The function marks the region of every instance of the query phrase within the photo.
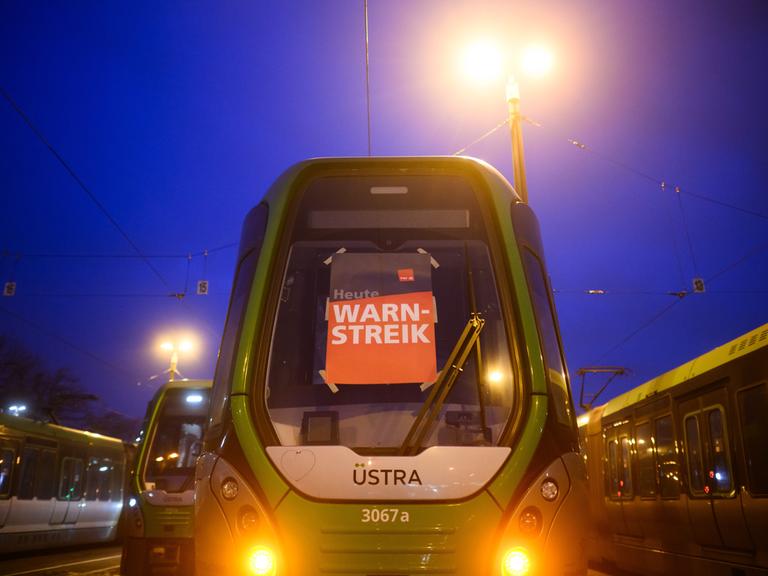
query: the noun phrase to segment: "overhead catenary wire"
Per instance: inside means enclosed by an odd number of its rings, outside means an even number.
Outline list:
[[[667,187],[667,181],[650,174],[631,165],[599,152],[580,140],[560,134],[561,138],[569,144],[603,161],[614,165],[622,169],[659,186]],[[675,185],[676,192],[704,201],[747,214],[761,219],[768,220],[768,214],[763,213],[695,192],[690,191],[686,187]],[[493,134],[509,122],[505,118],[502,122],[481,136],[455,152],[451,155],[458,155],[463,153],[468,149],[482,141]],[[523,120],[532,126],[546,130],[554,131],[543,124],[523,115]]]
[[[367,136],[368,156],[372,156],[371,122],[371,103],[370,80],[369,36],[368,4],[368,0],[364,0],[364,30],[365,52],[365,69],[366,91],[367,126]]]
[[[31,120],[5,89],[0,85],[0,91],[5,99],[36,136],[47,148],[86,195],[150,269],[157,278],[169,289],[170,285],[157,268],[143,254],[137,245],[128,234],[69,164]]]

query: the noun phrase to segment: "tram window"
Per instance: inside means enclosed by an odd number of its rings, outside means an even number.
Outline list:
[[[638,492],[641,497],[655,497],[657,492],[653,445],[653,440],[651,434],[651,422],[646,422],[635,427],[637,455]]]
[[[42,500],[49,500],[55,496],[55,475],[56,453],[50,450],[42,450],[40,453],[37,470],[35,486],[35,498]]]
[[[727,447],[727,438],[725,432],[725,425],[723,413],[720,407],[707,411],[707,418],[709,430],[710,442],[710,457],[709,462],[710,466],[707,473],[708,479],[708,485],[714,493],[730,493],[732,489],[732,478],[731,469]]]
[[[672,420],[671,415],[655,419],[655,428],[654,441],[656,452],[660,492],[661,498],[679,498],[680,492],[679,469],[677,458]]]
[[[123,495],[123,487],[122,483],[123,471],[123,465],[117,461],[113,466],[111,477],[111,489],[110,493],[112,502],[118,502],[122,501]]]
[[[99,501],[109,501],[111,494],[111,480],[113,469],[111,461],[107,460],[102,460],[99,465],[97,472],[97,492]]]
[[[766,447],[768,443],[768,430],[765,425],[765,418],[768,413],[768,384],[763,383],[759,385],[739,392],[738,397],[741,420],[741,430],[748,476],[750,493],[754,495],[768,495],[768,451]]]
[[[698,419],[696,415],[690,415],[685,418],[685,436],[686,456],[688,467],[689,484],[692,492],[704,492],[705,488],[704,484],[703,461]]]
[[[12,473],[15,456],[14,452],[9,449],[2,449],[0,452],[0,498],[4,498],[9,496],[11,488]]]
[[[572,426],[572,416],[564,365],[562,358],[560,345],[555,324],[555,317],[541,261],[531,251],[524,249],[524,256],[525,269],[535,310],[536,321],[540,335],[550,393],[558,421],[567,426]]]
[[[608,441],[607,450],[606,490],[609,496],[614,499],[620,496],[618,470],[617,464],[618,458],[618,443],[614,440]]]
[[[18,499],[30,499],[34,498],[35,479],[37,469],[37,465],[39,457],[39,450],[34,448],[25,447],[22,453],[20,479],[18,489]]]
[[[623,499],[631,499],[634,492],[631,465],[631,443],[628,437],[624,436],[620,438],[620,444],[621,448],[620,452],[621,456],[619,487],[619,497]]]
[[[84,498],[88,501],[92,501],[96,500],[97,494],[97,479],[98,459],[92,458],[89,462],[86,472],[86,477]]]
[[[59,487],[59,500],[65,500],[75,501],[81,498],[83,490],[83,461],[78,458],[66,457],[62,460]]]
[[[236,347],[239,342],[242,323],[259,255],[259,249],[255,249],[247,254],[236,272],[231,300],[214,376],[214,384],[211,394],[211,425],[219,423],[228,395],[236,351]],[[264,226],[266,226],[266,205],[265,207]]]

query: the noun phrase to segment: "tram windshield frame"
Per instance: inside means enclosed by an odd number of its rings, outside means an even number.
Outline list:
[[[165,392],[155,415],[153,427],[147,440],[148,444],[144,459],[143,481],[146,486],[172,493],[176,493],[191,489],[194,481],[195,462],[201,451],[203,439],[207,422],[210,393],[210,389],[172,388]]]
[[[508,426],[523,405],[523,377],[518,365],[519,345],[514,323],[512,291],[499,253],[496,226],[477,182],[460,174],[392,176],[368,175],[318,177],[298,192],[287,248],[282,256],[280,280],[273,283],[276,299],[266,376],[260,393],[262,414],[271,432],[267,445],[343,445],[361,454],[397,454],[429,397],[444,365],[469,319],[476,314],[484,320],[484,328],[446,396],[416,451],[435,446],[506,446]],[[333,315],[338,278],[349,272],[359,287],[361,276],[368,285],[389,288],[347,293],[361,308],[384,298],[409,297],[408,287],[392,286],[391,276],[403,272],[397,262],[414,262],[414,258],[424,258],[429,279],[418,288],[420,295],[428,294],[435,308],[433,356],[420,352],[414,364],[432,364],[433,382],[419,380],[415,367],[397,366],[393,382],[378,381],[364,366],[367,352],[362,348],[351,372],[346,365],[357,351],[340,361],[330,355]],[[394,340],[390,342],[373,338],[372,342],[403,344],[400,328],[393,327]],[[347,380],[337,382],[329,376],[333,374],[346,374]]]

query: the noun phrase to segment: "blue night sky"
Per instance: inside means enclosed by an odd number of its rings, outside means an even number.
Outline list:
[[[359,0],[256,2],[53,2],[2,0],[0,4],[0,85],[126,235],[121,234],[4,96],[0,103],[0,282],[17,281],[17,295],[0,299],[0,334],[17,339],[54,369],[65,365],[110,406],[132,417],[141,414],[158,381],[145,382],[168,366],[155,349],[159,334],[177,329],[197,332],[201,343],[197,358],[181,357],[179,369],[186,377],[211,377],[224,319],[242,218],[284,168],[307,157],[367,154],[363,1]],[[539,216],[571,373],[586,365],[621,365],[632,373],[616,380],[608,395],[619,393],[768,321],[768,112],[768,83],[764,61],[768,39],[768,5],[763,1],[644,0],[536,1],[369,0],[372,150],[375,155],[438,155],[455,153],[505,119],[504,81],[481,88],[469,84],[457,69],[460,49],[478,36],[493,37],[512,56],[531,40],[550,44],[556,53],[555,70],[544,80],[520,79],[524,113],[542,126],[524,126],[530,203]],[[503,128],[467,150],[512,177],[509,136]],[[706,279],[706,292],[678,298],[667,293],[690,290],[693,277]],[[195,281],[209,279],[210,295],[194,295]],[[586,151],[568,143],[568,137],[585,143]],[[168,294],[189,291],[182,303]],[[608,290],[606,295],[586,295],[588,289]],[[139,259],[126,237],[149,259]]]

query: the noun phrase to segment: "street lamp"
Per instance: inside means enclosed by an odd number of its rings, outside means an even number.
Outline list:
[[[528,196],[525,170],[522,131],[523,117],[520,110],[520,89],[516,76],[507,68],[506,98],[508,109],[508,122],[510,130],[513,167],[513,184],[522,202],[528,203]],[[504,66],[500,51],[489,41],[481,41],[470,45],[463,55],[462,66],[465,72],[475,83],[488,84],[503,76]],[[522,51],[518,68],[526,76],[540,77],[545,76],[554,67],[554,57],[549,49],[541,45],[530,45]]]
[[[177,373],[178,357],[179,352],[188,352],[194,349],[194,343],[188,339],[182,339],[177,341],[173,340],[169,340],[163,341],[160,345],[160,347],[163,351],[170,352],[169,381],[173,381]]]

